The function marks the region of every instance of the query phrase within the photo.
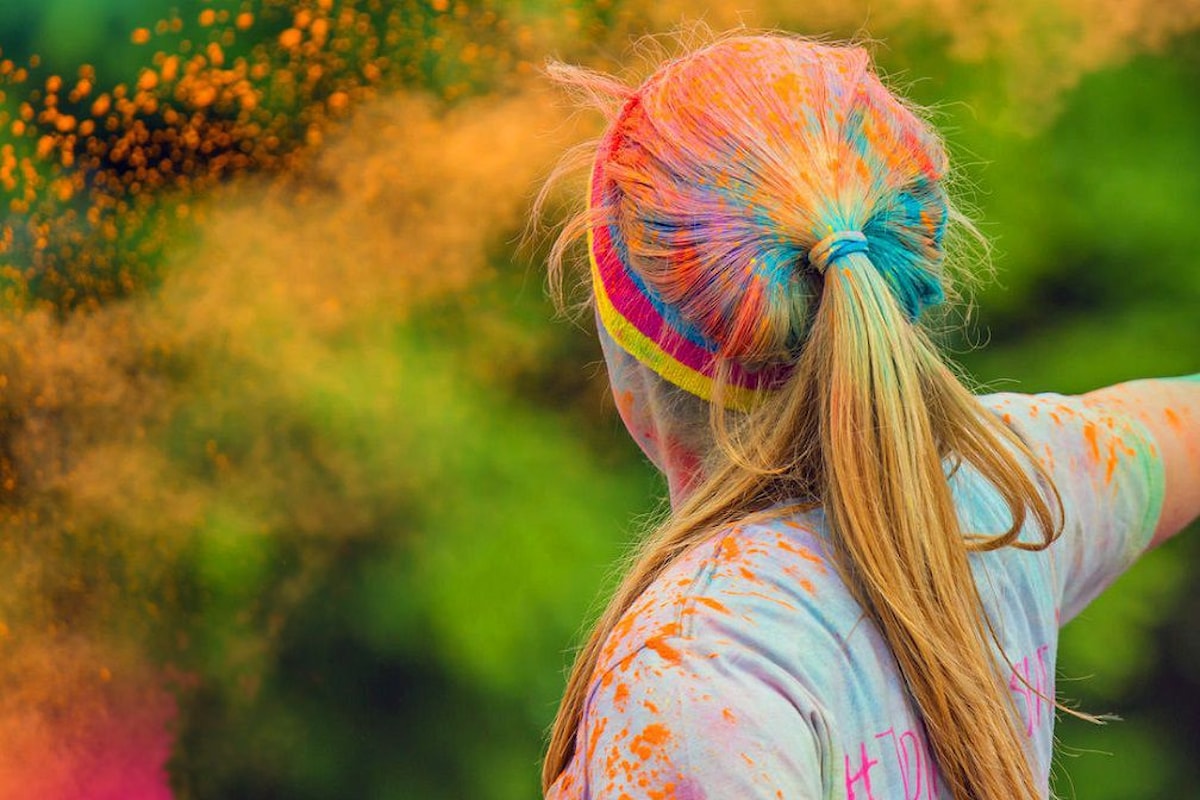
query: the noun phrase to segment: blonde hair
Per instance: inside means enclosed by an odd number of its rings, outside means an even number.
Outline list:
[[[938,136],[878,82],[862,49],[820,45],[790,36],[731,37],[667,63],[637,90],[585,70],[555,64],[550,75],[606,111],[610,121],[607,173],[616,188],[612,205],[587,210],[567,224],[551,256],[551,274],[558,277],[569,240],[597,224],[611,225],[623,236],[630,269],[714,345],[715,380],[711,406],[714,443],[705,474],[664,524],[649,535],[578,655],[553,728],[542,777],[546,789],[568,765],[601,646],[634,601],[674,560],[721,529],[785,498],[823,505],[838,563],[849,589],[888,643],[920,713],[940,771],[953,797],[992,800],[1040,797],[993,645],[997,642],[970,570],[968,553],[1007,547],[1038,550],[1051,544],[1061,528],[1057,492],[1022,442],[982,406],[945,364],[915,320],[923,308],[940,300],[941,233],[952,214],[942,185],[947,163]],[[962,532],[946,474],[969,462],[1005,498],[1012,525],[999,536]],[[788,379],[746,413],[726,412],[722,399],[730,364],[787,362]],[[863,232],[870,250],[843,255],[825,269],[807,255],[831,230]],[[1036,543],[1019,538],[1030,516],[1041,534]]]

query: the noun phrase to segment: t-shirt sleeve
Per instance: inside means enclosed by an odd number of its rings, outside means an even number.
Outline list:
[[[683,800],[722,798],[815,800],[823,796],[821,750],[812,717],[754,669],[753,659],[724,654],[695,654],[668,640],[657,640],[619,662],[597,680],[586,707],[583,734],[578,742],[585,760],[586,782],[591,800],[668,797]]]
[[[1062,501],[1064,527],[1061,537],[1048,548],[1061,625],[1070,620],[1138,559],[1149,546],[1162,507],[1164,487],[1163,465],[1149,431],[1133,418],[1080,397],[1046,394],[1033,395],[999,394],[982,398],[1025,443],[1053,480]]]

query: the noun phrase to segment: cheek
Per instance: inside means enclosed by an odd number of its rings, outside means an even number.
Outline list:
[[[633,391],[613,385],[612,392],[619,415],[628,430],[640,444],[647,445],[655,443],[655,437],[653,425],[644,407],[638,400]]]

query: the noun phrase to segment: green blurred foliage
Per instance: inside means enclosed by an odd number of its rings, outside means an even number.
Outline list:
[[[645,3],[490,2],[361,3],[354,7],[397,35],[379,45],[389,66],[360,107],[418,93],[432,110],[404,118],[433,140],[413,145],[411,171],[433,171],[408,185],[407,166],[379,188],[397,215],[360,222],[352,204],[346,237],[384,241],[387,225],[481,230],[475,238],[429,234],[468,267],[438,291],[358,284],[280,262],[237,283],[237,273],[220,245],[246,233],[220,209],[277,175],[299,208],[338,194],[338,176],[316,166],[325,140],[309,141],[305,103],[327,103],[334,85],[299,97],[265,94],[274,112],[296,121],[290,146],[304,158],[250,165],[190,194],[154,193],[153,212],[177,221],[180,204],[211,205],[207,215],[171,223],[164,249],[128,255],[129,287],[80,309],[54,295],[58,317],[35,328],[13,308],[6,365],[2,450],[16,477],[3,552],[37,568],[5,566],[24,593],[1,604],[10,625],[66,626],[82,637],[132,640],[147,660],[180,676],[172,780],[181,798],[519,798],[536,794],[539,754],[575,640],[643,517],[657,508],[663,487],[625,438],[607,400],[589,333],[553,320],[534,253],[513,250],[521,222],[510,214],[458,218],[430,196],[474,180],[519,205],[533,187],[494,189],[482,149],[437,162],[429,152],[481,110],[529,91],[522,79],[548,51],[602,65],[630,33],[660,27]],[[1012,87],[1020,52],[964,56],[953,31],[913,14],[879,32],[878,60],[915,99],[931,106],[956,155],[964,198],[989,241],[999,280],[978,287],[973,328],[949,344],[982,385],[1074,392],[1130,377],[1200,370],[1200,272],[1192,262],[1200,232],[1189,215],[1200,202],[1200,38],[1188,33],[1154,53],[1089,65],[1043,108]],[[1186,745],[1200,735],[1195,542],[1185,537],[1148,557],[1063,634],[1059,692],[1086,711],[1126,717],[1101,729],[1064,717],[1058,792],[1092,799],[1185,796],[1200,777]],[[241,10],[237,2],[33,0],[0,6],[0,43],[7,58],[43,57],[42,77],[92,64],[103,87],[134,80],[152,54],[129,36],[176,11],[189,21],[205,9]],[[276,42],[291,23],[291,4],[271,1],[231,54]],[[395,270],[454,277],[458,261],[409,253],[401,240]],[[804,28],[803,12],[768,10],[762,24]],[[545,134],[516,105],[510,115],[531,141]],[[321,116],[329,139],[366,135]],[[316,289],[272,300],[272,280]],[[43,416],[45,386],[69,386]],[[59,477],[27,467],[49,452]],[[206,306],[203,292],[215,285],[228,291]],[[364,69],[351,55],[339,81]]]

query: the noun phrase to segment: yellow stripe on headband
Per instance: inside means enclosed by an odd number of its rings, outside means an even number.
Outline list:
[[[640,362],[669,382],[707,401],[713,401],[714,380],[679,361],[643,333],[614,307],[604,285],[594,253],[594,231],[589,225],[587,235],[589,259],[598,314],[606,330],[615,342]],[[727,383],[723,392],[723,404],[728,408],[745,411],[755,405],[767,393],[762,390],[755,390]]]

